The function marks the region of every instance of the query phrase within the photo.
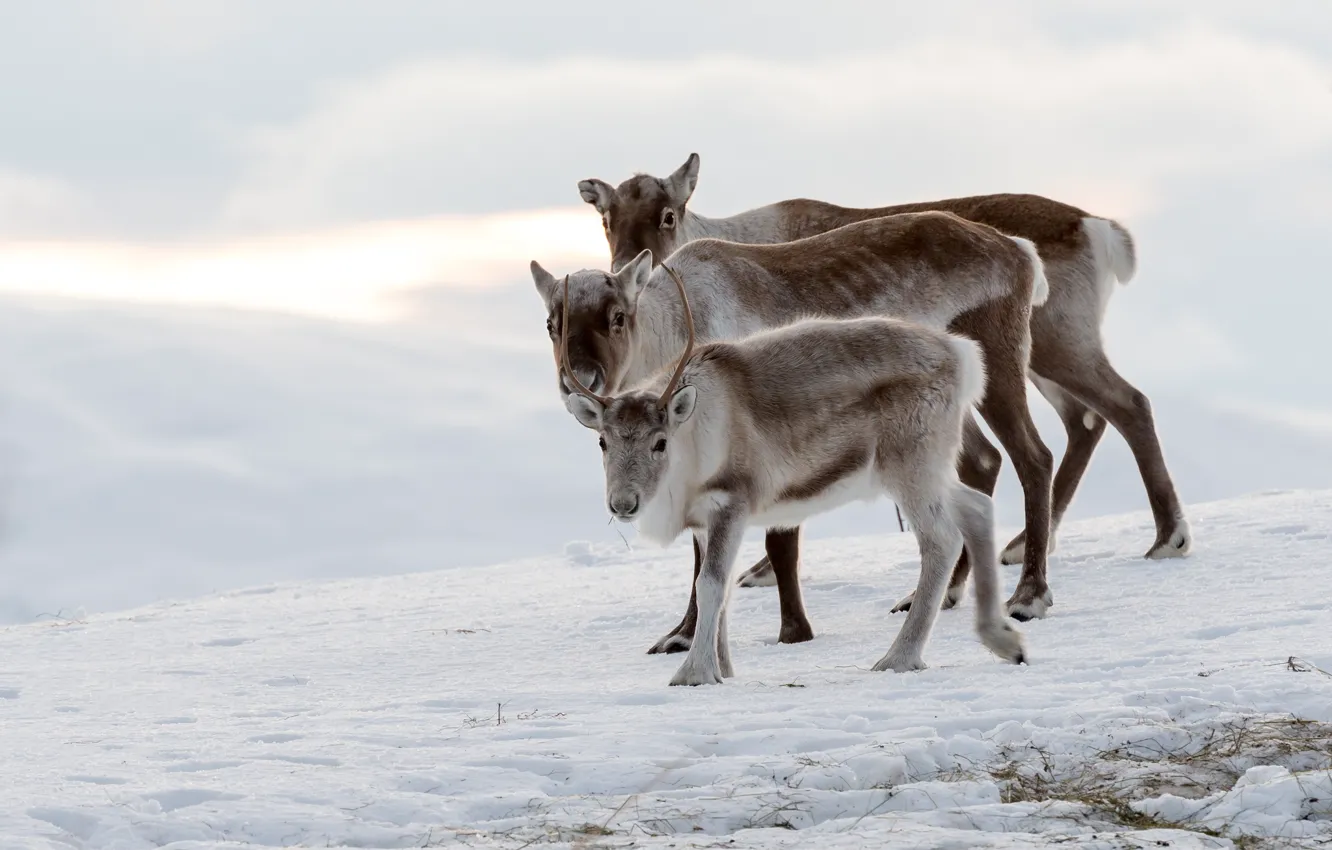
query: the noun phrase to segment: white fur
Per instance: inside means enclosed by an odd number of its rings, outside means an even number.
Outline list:
[[[745,244],[765,244],[783,241],[781,235],[786,228],[786,217],[779,206],[771,205],[747,211],[725,219],[711,219],[687,210],[678,230],[680,237],[675,245],[679,246],[702,238],[717,238]]]
[[[1093,274],[1103,311],[1112,293],[1115,282],[1125,286],[1135,274],[1136,264],[1134,253],[1119,233],[1108,220],[1091,216],[1082,218],[1082,227],[1089,241],[1094,265]]]
[[[826,513],[856,501],[873,502],[884,495],[883,485],[874,474],[872,458],[862,469],[828,488],[814,499],[799,501],[788,501],[751,516],[748,522],[749,527],[776,528],[795,528],[814,516]]]
[[[714,492],[699,493],[691,487],[696,481],[705,480],[717,472],[727,459],[727,413],[725,400],[714,398],[711,403],[694,409],[691,416],[680,424],[672,436],[667,451],[667,467],[654,495],[642,505],[636,519],[636,528],[643,537],[662,546],[669,545],[691,524],[702,524],[702,519],[724,506],[727,496]],[[695,386],[696,393],[700,388],[705,394],[708,388]]]
[[[961,374],[958,389],[958,403],[964,407],[973,407],[981,401],[985,394],[987,378],[983,353],[979,344],[973,340],[955,335],[948,335],[948,341],[958,355],[961,366]]]
[[[1033,283],[1031,303],[1034,307],[1042,305],[1049,299],[1049,285],[1046,275],[1044,263],[1034,243],[1026,238],[1010,236],[1009,238],[1021,248],[1031,259],[1033,266]]]

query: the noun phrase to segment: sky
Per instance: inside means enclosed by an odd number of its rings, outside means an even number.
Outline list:
[[[559,407],[529,260],[558,273],[608,263],[597,215],[578,199],[578,180],[668,173],[697,151],[703,163],[691,209],[716,217],[797,195],[861,207],[1002,190],[1045,194],[1124,222],[1138,241],[1139,275],[1115,293],[1105,327],[1109,354],[1125,375],[1152,396],[1184,498],[1222,498],[1246,487],[1317,479],[1332,439],[1332,381],[1325,318],[1332,310],[1332,7],[1322,0],[1281,2],[1016,2],[682,4],[656,11],[609,2],[485,4],[405,0],[389,5],[334,0],[108,0],[46,4],[0,1],[0,302],[7,306],[0,390],[0,530],[0,580],[54,561],[57,542],[97,521],[84,481],[114,467],[117,485],[171,505],[193,490],[151,476],[129,444],[178,458],[184,419],[213,434],[219,397],[252,418],[214,443],[209,469],[273,471],[309,420],[311,393],[381,441],[405,426],[446,428],[428,442],[437,469],[404,452],[387,483],[429,467],[437,510],[476,530],[480,511],[501,512],[509,530],[493,532],[495,557],[536,553],[583,534],[558,531],[573,515],[552,513],[543,532],[514,533],[533,519],[498,506],[505,489],[530,494],[554,453],[580,498],[594,499],[601,474],[578,429]],[[1130,459],[1109,436],[1075,509],[1135,509],[1144,501]],[[119,562],[133,563],[155,527],[149,507],[118,520]],[[293,563],[323,525],[296,528],[284,549],[246,551],[244,563]],[[347,471],[335,433],[317,441],[300,468]],[[468,493],[480,473],[448,465],[492,457],[485,499]],[[378,396],[373,415],[338,398],[350,385]],[[115,451],[88,448],[89,433],[114,436]],[[43,486],[86,501],[42,503]],[[446,542],[460,533],[446,522],[425,536]],[[176,357],[167,385],[146,376],[171,368],[153,357]],[[1226,434],[1190,440],[1205,422]],[[484,558],[484,534],[466,558]]]

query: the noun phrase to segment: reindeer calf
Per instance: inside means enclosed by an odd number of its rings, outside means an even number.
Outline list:
[[[979,346],[973,341],[898,319],[803,320],[736,341],[707,343],[694,352],[693,322],[683,281],[668,267],[683,300],[689,340],[672,376],[660,373],[617,397],[599,396],[586,389],[568,364],[568,277],[565,282],[560,361],[573,386],[565,404],[582,425],[599,432],[605,470],[607,505],[615,519],[636,522],[641,534],[664,544],[691,528],[704,558],[696,583],[698,622],[688,654],[671,685],[715,684],[733,675],[727,632],[726,606],[737,553],[747,526],[790,527],[851,501],[891,495],[909,518],[922,555],[914,603],[894,643],[873,669],[901,671],[924,669],[923,651],[946,591],[953,566],[965,546],[974,569],[978,635],[990,650],[1015,664],[1024,661],[1023,636],[1003,615],[990,497],[962,484],[955,471],[965,417],[985,392],[985,370]]]

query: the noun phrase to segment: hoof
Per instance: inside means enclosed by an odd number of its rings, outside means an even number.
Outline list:
[[[941,610],[949,610],[955,607],[960,602],[965,590],[965,585],[949,586],[942,603]],[[909,612],[914,599],[914,591],[896,603],[889,613]]]
[[[692,644],[691,636],[676,632],[672,632],[661,639],[648,650],[646,654],[671,654],[688,651]]]
[[[884,672],[891,671],[899,673],[918,671],[927,669],[925,662],[918,656],[895,656],[891,651],[874,665],[872,670],[876,672]]]
[[[747,588],[776,586],[777,582],[775,572],[766,560],[743,572],[737,581],[738,586]]]
[[[716,658],[709,663],[700,663],[696,664],[688,660],[681,666],[670,682],[670,686],[693,686],[709,684],[722,684],[725,679]]]
[[[980,627],[978,632],[982,642],[991,652],[1002,659],[1015,664],[1025,663],[1027,656],[1023,634],[1008,621],[1000,621]]]
[[[1015,537],[1002,552],[1000,556],[1000,562],[1005,565],[1019,565],[1023,563],[1025,558],[1025,531]],[[1055,553],[1056,548],[1056,537],[1052,529],[1046,555]]]
[[[1007,615],[1021,622],[1044,618],[1053,604],[1053,597],[1051,592],[1047,589],[1044,594],[1039,595],[1026,593],[1020,590],[1007,602],[1006,609]]]
[[[1181,520],[1172,532],[1167,535],[1160,536],[1151,549],[1145,554],[1145,558],[1155,560],[1184,557],[1188,555],[1192,547],[1191,531],[1187,522]]]
[[[811,625],[806,621],[798,624],[783,624],[780,631],[778,642],[784,644],[793,644],[811,641],[815,636]]]

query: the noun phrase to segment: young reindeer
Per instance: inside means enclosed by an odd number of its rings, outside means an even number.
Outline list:
[[[1018,619],[1042,616],[1051,599],[1045,572],[1045,542],[1049,521],[1051,454],[1041,442],[1026,404],[1025,380],[1030,344],[1028,326],[1032,303],[1040,303],[1048,293],[1041,263],[1032,244],[947,213],[928,212],[863,221],[816,237],[774,245],[750,245],[712,240],[692,241],[670,257],[671,266],[685,276],[702,340],[732,340],[811,316],[846,319],[874,316],[896,317],[963,334],[981,344],[988,378],[980,409],[1017,462],[1026,496],[1028,533],[1042,544],[1033,548],[1008,609]],[[645,251],[614,274],[584,269],[571,275],[566,324],[556,278],[533,261],[533,278],[548,310],[547,326],[559,371],[562,363],[598,393],[636,384],[666,367],[685,342],[686,330],[661,266],[654,271],[652,253]],[[792,545],[791,570],[778,573],[782,620],[779,641],[789,644],[814,637],[802,604]],[[682,622],[648,652],[681,651],[688,648],[698,609],[693,595]],[[950,606],[960,598],[967,572],[962,568],[946,599]],[[769,553],[778,528],[794,540],[799,524],[777,526],[769,538]],[[981,433],[968,413],[964,440]],[[569,358],[560,358],[561,333],[569,335]],[[702,546],[695,546],[695,572],[701,569]],[[563,395],[573,389],[561,376],[558,385]]]
[[[1026,655],[1022,635],[1003,616],[990,498],[960,483],[955,471],[965,417],[983,393],[986,377],[979,346],[970,340],[896,319],[872,318],[843,321],[808,319],[731,342],[712,342],[694,350],[694,327],[685,285],[669,267],[682,302],[687,342],[672,375],[663,371],[616,397],[597,395],[581,384],[569,357],[569,277],[564,278],[559,364],[573,386],[565,404],[581,424],[600,433],[608,508],[616,519],[636,522],[641,534],[665,545],[690,528],[702,553],[703,566],[696,579],[698,622],[690,650],[670,685],[718,684],[733,674],[725,612],[736,558],[746,526],[793,527],[809,517],[852,501],[890,494],[910,520],[922,554],[916,599],[895,641],[873,670],[924,670],[923,652],[957,558],[965,545],[975,570],[976,630],[983,644],[1002,658],[1020,664]]]
[[[710,237],[758,245],[806,238],[864,219],[927,210],[944,210],[1036,243],[1051,283],[1051,297],[1032,314],[1031,380],[1060,416],[1067,434],[1067,447],[1053,479],[1052,538],[1075,493],[1108,421],[1125,437],[1136,459],[1155,520],[1156,538],[1145,557],[1155,559],[1186,556],[1191,547],[1191,533],[1165,462],[1147,397],[1121,377],[1109,363],[1099,332],[1115,280],[1126,284],[1135,272],[1135,249],[1129,233],[1117,223],[1045,197],[1017,194],[974,196],[870,209],[847,208],[808,199],[785,200],[725,218],[705,218],[686,208],[698,181],[699,156],[692,153],[685,164],[665,179],[639,173],[615,187],[594,178],[578,183],[581,198],[600,212],[612,258],[612,271],[619,270],[646,248],[659,262],[691,240]],[[769,554],[742,577],[741,584],[784,584],[780,574],[796,570],[797,532],[773,532],[768,539]],[[961,474],[964,482],[992,495],[1000,470],[1001,456],[979,431],[969,432]],[[1001,553],[1002,563],[1024,562],[1029,532],[1023,531]]]

